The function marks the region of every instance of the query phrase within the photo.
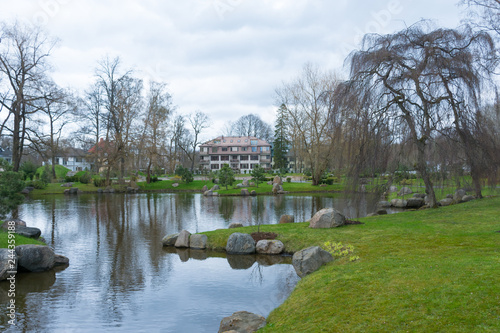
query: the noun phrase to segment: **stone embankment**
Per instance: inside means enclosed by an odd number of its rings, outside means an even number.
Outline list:
[[[16,246],[12,248],[6,248],[0,249],[0,281],[4,280],[19,272],[41,272],[48,271],[58,266],[65,266],[69,265],[69,259],[61,255],[55,254],[51,248],[43,245],[28,244]],[[26,226],[26,222],[19,220],[8,220],[3,223],[1,227],[3,231],[16,234],[35,239],[39,239],[41,234],[40,229]]]

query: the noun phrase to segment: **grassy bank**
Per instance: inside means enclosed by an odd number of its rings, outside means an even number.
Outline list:
[[[337,260],[301,280],[290,297],[268,317],[268,324],[262,332],[456,332],[500,332],[500,232],[500,198],[489,198],[442,208],[359,219],[366,224],[327,230],[310,230],[307,223],[284,225],[261,226],[261,230],[277,232],[289,251],[296,251],[308,246],[321,245],[328,241],[354,245],[354,254],[360,257],[358,261]],[[253,232],[256,226],[238,229],[207,232],[210,246],[214,248],[223,248],[228,236],[233,232]]]
[[[29,238],[19,235],[15,234],[15,245],[35,244],[40,245],[46,245],[43,242]],[[0,248],[8,248],[9,243],[8,242],[9,238],[8,237],[8,232],[4,232],[3,229],[0,229]],[[3,221],[0,221],[0,225],[3,224]]]

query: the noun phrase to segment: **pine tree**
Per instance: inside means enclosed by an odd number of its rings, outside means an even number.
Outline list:
[[[288,148],[289,142],[287,139],[286,122],[286,107],[283,103],[277,112],[277,118],[275,127],[274,142],[274,148],[273,146],[274,154],[274,169],[280,169],[287,168],[287,161],[286,156]]]

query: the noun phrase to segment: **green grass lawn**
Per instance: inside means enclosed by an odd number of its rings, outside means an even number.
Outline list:
[[[287,251],[293,252],[309,246],[322,245],[327,241],[341,242],[355,246],[354,254],[360,257],[358,261],[351,262],[345,258],[334,261],[301,280],[289,298],[268,316],[268,324],[261,332],[500,332],[500,198],[495,197],[447,207],[360,219],[364,225],[352,225],[334,229],[309,229],[307,223],[261,226],[261,231],[271,231],[279,234],[278,238],[284,242]],[[207,232],[210,248],[223,249],[229,235],[234,232],[254,232],[257,226]]]
[[[19,235],[15,234],[15,245],[35,244],[40,245],[46,245],[46,244],[38,240],[36,240]],[[8,237],[8,232],[4,232],[2,228],[2,231],[0,231],[0,248],[8,248],[9,243],[8,242],[9,238]],[[3,224],[3,221],[0,221],[0,225]]]

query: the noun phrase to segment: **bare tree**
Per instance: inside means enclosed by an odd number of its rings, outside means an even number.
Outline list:
[[[147,175],[147,183],[150,183],[151,179],[151,171],[152,167],[158,165],[158,160],[162,153],[161,147],[166,136],[166,127],[172,108],[172,100],[171,96],[166,90],[166,84],[151,82],[149,87],[149,91],[147,99],[147,107],[144,120],[144,128],[141,143],[144,148],[145,148],[148,162],[146,171]]]
[[[79,130],[77,132],[81,137],[86,146],[97,147],[98,144],[101,137],[105,122],[105,112],[102,99],[103,93],[102,88],[99,84],[94,84],[89,89],[84,92],[83,98],[79,100],[77,119],[80,124]],[[93,156],[93,172],[99,172],[100,168],[100,163],[98,154],[97,153],[97,148]]]
[[[38,110],[32,105],[43,97],[36,94],[36,88],[40,83],[45,81],[46,73],[49,68],[47,60],[55,43],[45,36],[39,28],[33,29],[16,22],[12,25],[2,24],[0,39],[0,76],[4,77],[7,83],[0,92],[0,102],[4,108],[8,110],[9,114],[7,118],[13,123],[9,130],[12,136],[13,170],[18,172],[25,142],[28,116]],[[0,129],[1,137],[5,122]]]
[[[450,29],[439,29],[429,32],[423,21],[402,31],[389,35],[366,35],[363,42],[363,50],[351,54],[351,79],[374,96],[379,96],[377,104],[381,106],[385,115],[395,121],[402,120],[404,126],[409,132],[417,151],[416,167],[422,177],[425,184],[430,206],[434,208],[437,204],[426,158],[426,153],[437,132],[449,124],[450,117],[454,117],[454,123],[460,122],[465,119],[463,112],[450,112],[454,107],[458,107],[463,96],[467,96],[469,102],[479,97],[477,93],[481,82],[481,76],[474,64],[478,57],[474,56],[475,50],[483,52],[491,52],[493,45],[488,35],[481,33],[473,35],[469,28],[461,32]],[[454,90],[448,89],[450,84],[454,85]]]
[[[106,112],[106,140],[108,144],[106,182],[109,183],[111,170],[113,167],[118,169],[120,177],[123,177],[125,172],[125,160],[127,156],[129,140],[131,137],[132,124],[137,117],[142,101],[141,95],[142,87],[142,81],[132,77],[130,69],[122,73],[120,70],[120,58],[110,59],[107,57],[98,63],[96,71],[97,84],[102,88],[103,95],[101,96]]]
[[[249,114],[239,118],[238,120],[230,125],[233,128],[232,133],[233,135],[242,136],[251,136],[268,141],[271,141],[273,137],[273,131],[271,126],[263,121],[258,115],[253,114]],[[228,132],[228,129],[225,130]]]
[[[73,120],[73,116],[75,109],[69,94],[61,89],[54,82],[48,82],[38,88],[38,94],[44,98],[36,101],[33,106],[38,110],[37,114],[38,126],[33,126],[27,129],[27,135],[29,140],[35,149],[43,158],[51,160],[52,170],[52,178],[56,178],[55,168],[57,155],[60,153],[60,142],[63,130]]]
[[[198,145],[202,143],[199,138],[200,133],[206,128],[208,128],[210,124],[210,120],[208,116],[204,113],[200,111],[196,111],[195,113],[188,116],[188,120],[191,126],[192,132],[190,135],[183,137],[188,140],[179,141],[180,147],[185,153],[189,159],[191,163],[190,171],[193,171],[196,158],[196,149]]]
[[[278,105],[284,105],[287,118],[294,130],[293,149],[305,162],[311,170],[313,186],[319,184],[322,175],[328,166],[333,150],[335,132],[331,122],[334,102],[333,97],[338,81],[334,73],[330,72],[322,72],[316,67],[310,64],[306,64],[300,77],[289,83],[284,83],[282,87],[276,90]]]

